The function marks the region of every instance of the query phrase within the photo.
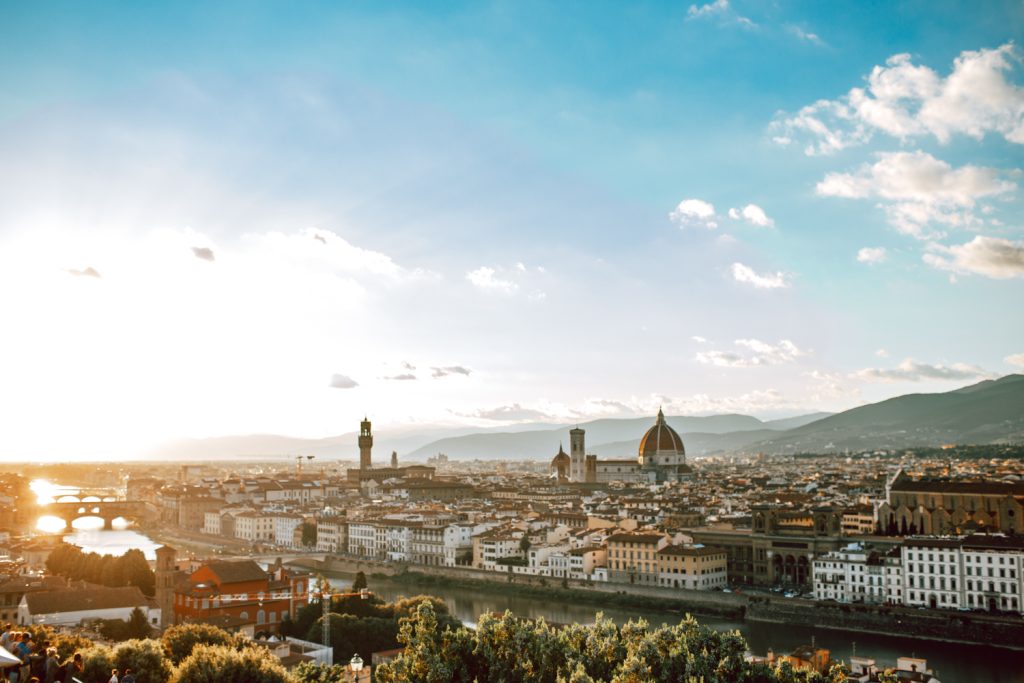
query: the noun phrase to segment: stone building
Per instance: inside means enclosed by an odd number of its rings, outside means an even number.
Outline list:
[[[958,534],[976,531],[1024,533],[1024,482],[976,481],[961,481],[946,479],[912,479],[901,468],[888,482],[886,488],[886,501],[878,507],[878,520],[882,531],[891,534]]]

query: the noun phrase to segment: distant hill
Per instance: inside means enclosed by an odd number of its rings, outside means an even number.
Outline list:
[[[821,419],[751,445],[755,449],[771,453],[811,451],[880,449],[930,445],[935,446],[946,443],[977,444],[1024,441],[1024,375],[1014,374],[995,380],[988,380],[949,392],[933,394],[910,394],[859,407]]]
[[[767,421],[744,415],[732,414],[701,417],[669,416],[666,421],[683,436],[688,454],[696,456],[724,453],[761,452],[772,454],[883,449],[941,445],[945,443],[974,444],[1024,442],[1024,375],[1010,375],[943,393],[905,395],[835,414],[817,413]],[[543,459],[555,455],[560,441],[568,451],[568,431],[573,425],[528,423],[493,428],[409,428],[380,431],[375,435],[374,460],[383,463],[394,449],[402,459],[422,460],[442,452],[455,459]],[[283,458],[299,454],[355,460],[357,456],[356,432],[318,439],[304,439],[273,435],[251,435],[175,441],[152,451],[148,456],[170,459]],[[636,454],[640,438],[653,423],[654,417],[595,420],[578,424],[586,431],[587,451],[603,457],[631,457]]]

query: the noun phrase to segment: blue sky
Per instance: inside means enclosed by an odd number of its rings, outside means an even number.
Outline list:
[[[1024,165],[1024,6],[1020,2],[764,3],[718,0],[712,3],[104,3],[5,4],[0,12],[0,284],[8,294],[0,307],[19,333],[0,342],[0,370],[7,379],[1,407],[23,428],[8,438],[11,452],[130,451],[163,439],[258,431],[317,436],[347,431],[365,410],[392,428],[447,424],[494,426],[527,419],[565,420],[653,413],[745,412],[766,417],[846,407],[900,393],[943,390],[1024,367],[1024,232],[1020,187]],[[57,414],[76,440],[36,437]],[[115,444],[108,437],[115,419],[134,425]]]

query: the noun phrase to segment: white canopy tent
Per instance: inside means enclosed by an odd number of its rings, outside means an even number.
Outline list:
[[[22,665],[21,660],[6,649],[0,645],[0,669],[4,669]]]

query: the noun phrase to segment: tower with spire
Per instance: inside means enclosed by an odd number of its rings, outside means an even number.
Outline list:
[[[372,460],[371,453],[373,444],[373,440],[371,428],[371,423],[364,415],[364,419],[360,425],[360,433],[358,439],[358,444],[360,452],[360,470],[369,470],[372,466]]]

